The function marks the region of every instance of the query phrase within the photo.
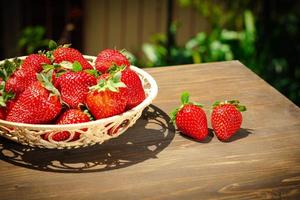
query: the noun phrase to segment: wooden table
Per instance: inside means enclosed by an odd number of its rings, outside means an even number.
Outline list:
[[[300,112],[299,108],[244,66],[238,61],[167,67],[146,69],[156,79],[159,86],[159,92],[158,96],[151,106],[145,110],[143,116],[136,125],[118,138],[109,141],[104,144],[76,150],[45,150],[23,146],[2,138],[0,140],[1,156],[0,167],[0,199],[143,199],[300,199]],[[201,143],[194,141],[179,134],[169,122],[168,113],[179,104],[179,98],[182,91],[189,91],[192,100],[201,102],[208,107],[216,100],[231,99],[238,99],[249,108],[244,114],[244,120],[242,128],[230,142],[225,143],[221,142],[214,136]]]

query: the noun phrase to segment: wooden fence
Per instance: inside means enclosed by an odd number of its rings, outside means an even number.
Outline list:
[[[140,51],[142,44],[150,41],[151,36],[156,33],[166,33],[167,23],[167,0],[86,0],[84,3],[84,15],[83,28],[84,40],[83,42],[84,52],[88,54],[95,55],[102,49],[109,48],[126,49],[135,53]],[[200,17],[196,11],[191,8],[181,8],[175,0],[174,2],[173,19],[180,23],[180,27],[178,31],[177,40],[178,44],[183,44],[188,39],[200,31],[205,31],[209,29],[209,25],[204,19]]]

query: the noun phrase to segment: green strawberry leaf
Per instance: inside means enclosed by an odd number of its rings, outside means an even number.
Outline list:
[[[113,80],[113,82],[119,82],[121,78],[121,71],[118,71],[118,72],[114,74],[112,78]]]
[[[175,109],[169,114],[171,121],[171,122],[175,122],[176,118],[176,116],[178,112],[180,109],[181,108],[177,108]]]
[[[53,70],[50,70],[50,71],[45,74],[46,73],[41,73],[37,74],[37,79],[42,83],[44,87],[52,93],[57,96],[60,96],[60,92],[56,89],[52,83],[52,80]]]
[[[127,66],[123,65],[119,66],[114,63],[108,70],[108,73],[112,75],[113,75],[124,70],[126,67]]]
[[[62,47],[67,48],[71,46],[73,44],[63,44]]]
[[[192,102],[192,104],[197,106],[201,108],[203,108],[203,105],[197,102]]]
[[[230,101],[225,101],[225,103],[228,103],[234,105],[238,105],[240,103],[239,100],[228,100]]]
[[[220,105],[222,103],[219,101],[215,101],[212,106],[212,108],[214,108]]]
[[[63,61],[58,64],[63,68],[72,70],[73,68],[73,64],[71,62],[67,61]]]
[[[56,42],[52,40],[50,40],[48,46],[50,50],[53,50],[57,48],[58,46]]]
[[[188,104],[189,102],[189,93],[187,92],[183,92],[181,96],[181,102],[184,106],[184,104]]]
[[[100,76],[100,72],[96,71],[98,70],[92,69],[85,69],[84,71],[89,74],[95,76],[93,77],[98,78]]]
[[[47,72],[51,70],[55,69],[55,66],[50,64],[42,64],[43,70],[43,72]]]
[[[95,119],[94,118],[87,108],[82,111],[89,117],[90,121],[94,121]]]
[[[72,65],[72,70],[75,72],[82,71],[82,67],[80,63],[77,61],[75,61]]]
[[[113,87],[118,88],[123,87],[127,87],[123,82],[119,82],[115,83],[116,82],[113,82],[111,83]]]
[[[2,80],[6,81],[18,68],[19,70],[19,68],[22,63],[21,59],[17,58],[14,58],[12,61],[6,60],[0,65],[0,76],[2,79]]]
[[[247,110],[246,106],[241,105],[237,105],[237,109],[241,112],[243,112]]]

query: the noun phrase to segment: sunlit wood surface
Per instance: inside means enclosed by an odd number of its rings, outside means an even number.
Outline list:
[[[159,86],[159,94],[151,106],[145,110],[141,119],[137,121],[136,125],[119,137],[103,144],[76,150],[45,150],[23,146],[0,137],[0,195],[0,200],[23,199],[300,199],[300,111],[298,107],[240,63],[236,61],[215,63],[153,68],[147,70],[156,80]],[[205,105],[209,117],[209,107],[215,100],[238,99],[249,109],[243,114],[244,118],[242,128],[230,142],[220,142],[215,136],[211,136],[202,143],[194,141],[179,134],[169,120],[168,113],[179,104],[179,98],[182,91],[189,91],[191,95],[191,100],[199,102]]]

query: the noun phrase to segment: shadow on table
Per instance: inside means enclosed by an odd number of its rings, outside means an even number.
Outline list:
[[[246,137],[250,134],[254,134],[251,132],[254,130],[250,129],[240,128],[238,132],[230,138],[227,142],[232,142],[237,140],[242,139]]]
[[[42,171],[79,173],[94,172],[109,170],[127,167],[144,161],[148,159],[156,159],[158,153],[168,146],[173,139],[175,134],[175,128],[170,122],[169,116],[164,112],[154,105],[151,105],[144,110],[142,115],[135,125],[117,138],[107,141],[100,145],[94,145],[94,146],[68,150],[47,149],[35,148],[22,145],[0,137],[0,159],[15,165],[28,168]]]

